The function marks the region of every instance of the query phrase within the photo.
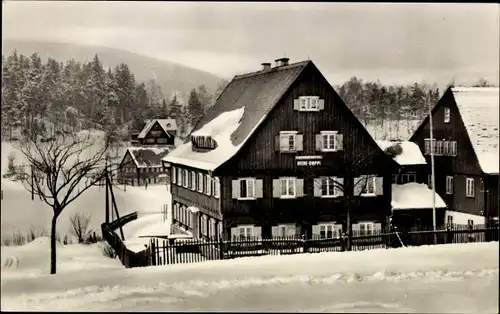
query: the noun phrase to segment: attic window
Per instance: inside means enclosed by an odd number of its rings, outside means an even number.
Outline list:
[[[169,128],[171,127],[171,124],[169,123],[167,123],[166,127]]]
[[[297,99],[294,99],[294,110],[301,111],[319,111],[324,109],[324,100],[319,98],[319,96],[301,96]]]
[[[215,140],[211,139],[213,138],[209,136],[191,136],[191,141],[194,148],[210,149],[214,149],[217,148],[217,144]]]
[[[450,108],[446,107],[445,109],[444,107],[444,123],[450,123],[451,117],[451,113]]]

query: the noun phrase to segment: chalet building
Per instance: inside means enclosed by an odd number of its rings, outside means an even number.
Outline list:
[[[286,58],[276,60],[276,67],[264,62],[261,71],[235,76],[203,118],[198,122],[186,140],[163,159],[172,176],[171,184],[173,223],[193,233],[194,237],[213,238],[295,236],[336,237],[346,230],[346,204],[357,204],[350,211],[353,232],[369,234],[386,226],[391,212],[391,173],[386,170],[392,162],[384,153],[317,68],[311,60],[290,64]]]
[[[377,140],[377,143],[380,147],[394,162],[391,168],[392,178],[392,225],[400,228],[425,227],[429,228],[433,226],[432,210],[433,204],[433,193],[434,195],[434,206],[436,209],[436,217],[442,218],[436,221],[436,225],[440,226],[444,224],[443,216],[446,209],[446,204],[437,192],[433,192],[432,188],[428,184],[428,167],[427,162],[417,144],[407,141],[393,141]]]
[[[447,89],[431,112],[433,123],[433,139],[431,143],[429,129],[430,125],[429,116],[425,119],[412,136],[410,140],[418,144],[424,154],[429,166],[431,148],[435,157],[435,178],[436,190],[443,198],[448,206],[445,216],[440,218],[451,224],[484,224],[489,222],[489,218],[498,217],[499,205],[499,182],[499,88],[495,87],[476,88],[455,87]]]
[[[155,184],[166,184],[167,182],[168,175],[162,165],[162,158],[168,154],[169,149],[167,148],[143,147],[130,147],[127,150],[120,164],[118,175],[118,182],[122,184],[136,185]]]
[[[173,146],[176,144],[177,128],[176,119],[152,119],[146,121],[146,125],[136,137],[131,140],[139,145],[146,146],[158,145],[159,146]]]

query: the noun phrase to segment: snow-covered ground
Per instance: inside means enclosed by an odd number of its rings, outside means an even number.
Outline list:
[[[14,182],[2,178],[1,185],[3,192],[3,199],[1,203],[1,232],[2,238],[11,236],[14,232],[20,232],[24,234],[32,228],[49,231],[52,214],[52,209],[37,197],[32,201],[31,196],[19,182]],[[148,216],[149,222],[161,222],[162,204],[170,204],[170,195],[165,185],[149,185],[148,188],[127,186],[125,191],[123,185],[114,189],[115,197],[120,216],[133,212],[138,210],[141,220]],[[65,209],[58,219],[57,231],[62,236],[70,232],[70,216],[78,211],[89,213],[91,217],[90,227],[100,234],[100,226],[105,218],[105,187],[91,187]]]
[[[37,266],[43,266],[33,256],[43,252],[39,245],[28,245],[20,247],[2,247],[1,306],[3,310],[37,310],[96,311],[100,310],[129,311],[277,311],[300,312],[357,312],[498,313],[498,285],[499,271],[498,242],[487,243],[459,244],[395,249],[256,257],[230,260],[129,269],[124,269],[118,261],[103,257],[96,246],[67,245],[60,248],[60,273],[52,276],[35,271]],[[16,263],[4,263],[11,256],[17,257]]]

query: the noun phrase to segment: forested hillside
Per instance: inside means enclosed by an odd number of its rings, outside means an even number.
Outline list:
[[[11,55],[2,57],[2,138],[11,138],[13,130],[26,130],[32,128],[45,129],[49,124],[58,128],[69,126],[84,129],[92,128],[99,129],[125,137],[132,131],[141,130],[145,119],[171,117],[177,119],[181,129],[185,131],[189,129],[190,115],[189,109],[174,92],[162,90],[156,81],[138,82],[126,63],[122,63],[114,68],[104,69],[97,53],[90,62],[81,63],[73,59],[65,61],[49,58],[44,62],[36,52],[28,57],[14,51]],[[191,102],[205,110],[209,107],[217,93],[224,87],[223,83],[214,95],[203,85],[194,87],[190,95]],[[192,108],[198,116],[199,110]]]

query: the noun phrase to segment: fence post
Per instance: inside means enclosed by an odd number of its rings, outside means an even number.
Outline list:
[[[448,244],[453,243],[453,234],[451,230],[451,226],[448,224],[446,228],[447,232],[447,242]]]
[[[156,247],[154,239],[151,239],[150,242],[151,249],[152,265],[155,266],[157,265],[157,260]]]
[[[224,243],[222,237],[219,237],[219,257],[222,261],[224,258]]]

